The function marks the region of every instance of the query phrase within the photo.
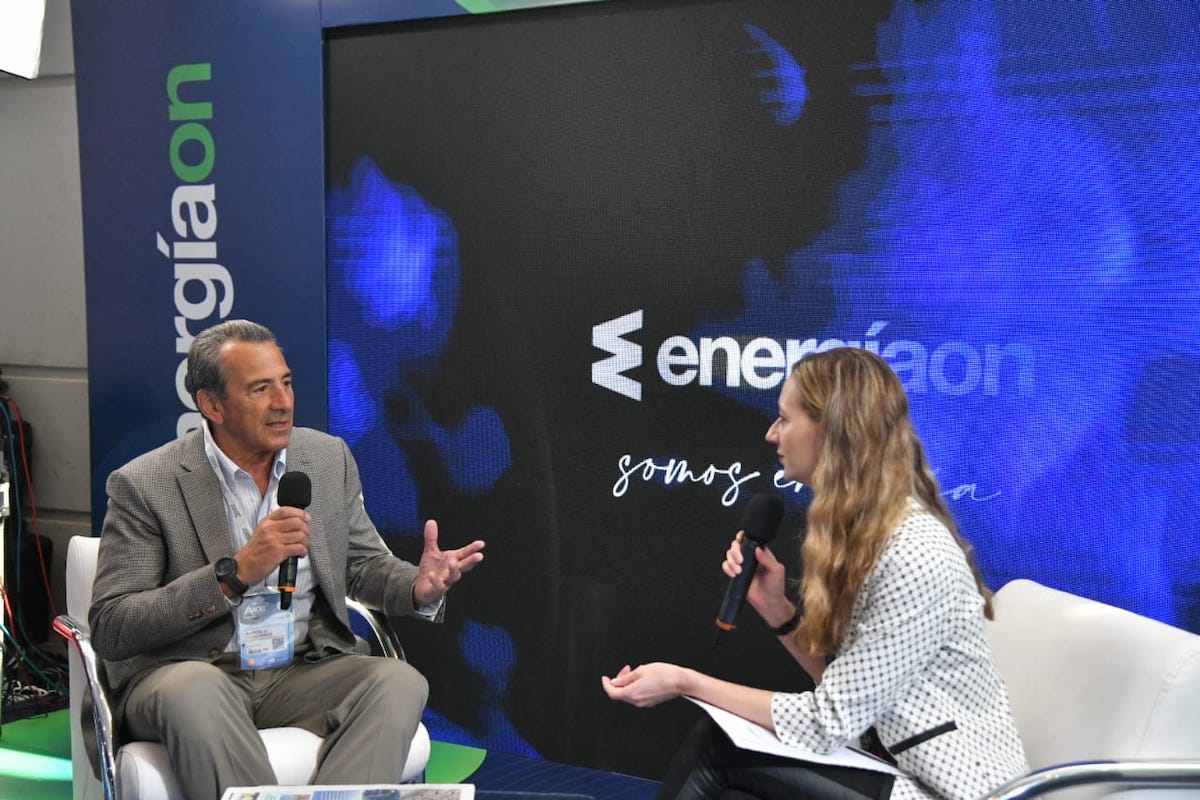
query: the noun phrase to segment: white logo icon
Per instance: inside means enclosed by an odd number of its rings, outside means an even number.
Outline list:
[[[622,337],[641,328],[643,323],[643,310],[638,310],[612,320],[593,326],[592,345],[611,354],[608,358],[592,363],[592,382],[598,385],[637,401],[641,400],[641,384],[621,373],[642,365],[642,349],[640,345],[627,341]]]

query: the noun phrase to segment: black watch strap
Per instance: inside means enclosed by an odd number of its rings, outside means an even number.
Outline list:
[[[771,632],[777,636],[781,636],[789,634],[796,630],[802,620],[802,615],[798,607],[791,618],[779,626],[771,628]]]
[[[217,580],[232,590],[235,596],[240,597],[250,588],[237,577],[238,566],[236,560],[230,557],[225,557],[218,560],[215,564],[215,569]]]

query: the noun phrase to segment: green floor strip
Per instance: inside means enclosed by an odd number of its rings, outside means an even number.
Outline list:
[[[27,800],[32,797],[41,800],[71,800],[72,772],[70,758],[70,725],[68,711],[64,709],[42,716],[6,723],[0,729],[0,797],[4,800]]]
[[[431,746],[431,754],[426,769],[425,783],[469,783],[468,777],[477,770],[485,758],[487,751],[483,749],[455,744],[432,741]]]
[[[70,722],[68,709],[61,709],[50,713],[3,724],[0,728],[0,748],[61,758],[70,759]]]

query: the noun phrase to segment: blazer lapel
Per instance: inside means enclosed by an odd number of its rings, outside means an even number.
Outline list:
[[[177,475],[178,485],[193,528],[209,563],[233,554],[231,533],[226,522],[227,515],[220,483],[204,451],[203,433],[197,430],[185,441]],[[215,520],[221,520],[224,524],[211,524]],[[203,520],[209,524],[199,524]]]

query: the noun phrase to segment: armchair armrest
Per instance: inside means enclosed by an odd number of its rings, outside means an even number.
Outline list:
[[[348,610],[358,615],[369,627],[372,639],[369,643],[374,653],[391,658],[406,660],[404,650],[396,633],[384,614],[369,608],[353,598],[347,597],[346,602]]]
[[[54,630],[74,647],[85,677],[86,691],[82,699],[80,711],[80,722],[82,738],[92,772],[102,783],[106,799],[119,797],[116,772],[115,755],[118,745],[116,741],[112,712],[96,655],[91,645],[88,631],[69,615],[61,614],[56,617],[53,623]]]
[[[1200,761],[1170,760],[1130,760],[1126,761],[1099,761],[1067,763],[1038,770],[1013,780],[990,793],[980,800],[1024,800],[1071,787],[1094,784],[1110,784],[1116,786],[1156,788],[1200,787]]]

